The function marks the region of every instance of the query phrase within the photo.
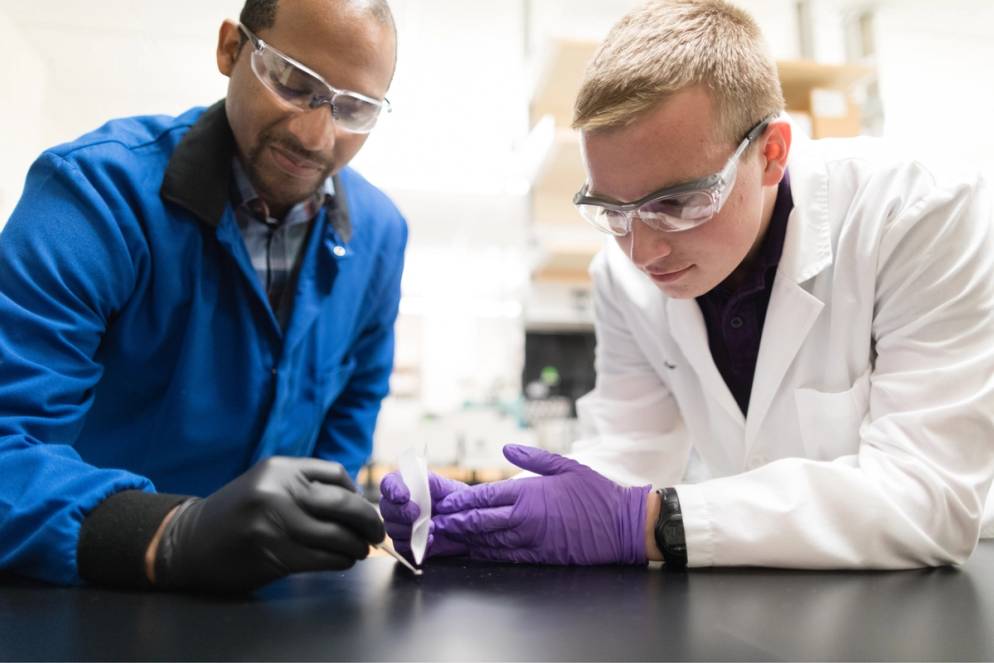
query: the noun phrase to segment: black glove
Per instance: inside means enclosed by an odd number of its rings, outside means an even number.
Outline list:
[[[344,468],[339,464],[311,458],[272,457],[258,464],[208,497],[191,499],[180,506],[166,527],[158,547],[155,563],[156,586],[168,589],[189,589],[219,591],[247,591],[292,573],[305,571],[346,569],[367,556],[370,543],[380,543],[385,537],[383,524],[375,508],[357,493]]]

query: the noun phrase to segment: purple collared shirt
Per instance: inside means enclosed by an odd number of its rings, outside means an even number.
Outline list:
[[[747,413],[763,327],[777,269],[782,253],[788,218],[793,208],[788,176],[786,172],[777,189],[777,197],[768,229],[753,263],[741,283],[734,288],[723,282],[707,293],[697,298],[706,325],[710,350],[716,366],[743,413]]]

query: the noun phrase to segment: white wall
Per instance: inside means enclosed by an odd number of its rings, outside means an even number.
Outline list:
[[[0,90],[4,90],[3,101],[0,105],[0,127],[4,128],[0,134],[0,228],[5,223],[20,196],[26,171],[37,154],[43,130],[42,113],[47,71],[38,53],[6,15],[0,12],[0,41],[9,49],[7,53],[18,53],[16,65],[8,57],[5,65],[0,65]]]
[[[0,151],[0,227],[6,222],[20,192],[28,165],[46,147],[73,139],[114,117],[154,113],[175,114],[195,105],[209,103],[225,95],[225,80],[214,66],[215,33],[223,18],[237,15],[239,0],[174,0],[168,3],[103,0],[96,2],[81,0],[0,0],[0,37],[8,55],[0,60],[2,140]]]
[[[214,56],[217,30],[223,17],[236,16],[241,3],[237,0],[174,0],[168,3],[103,0],[96,2],[81,0],[0,0],[0,14],[5,14],[40,57],[46,70],[41,139],[45,145],[66,141],[92,129],[112,117],[151,113],[177,113],[193,105],[209,103],[224,95],[225,79],[217,72]],[[3,65],[12,68],[21,66],[18,53],[5,59]]]
[[[510,185],[515,145],[527,132],[526,82],[523,78],[524,54],[521,35],[522,3],[455,0],[392,0],[399,29],[398,69],[389,96],[396,109],[375,131],[354,164],[386,188],[445,193],[504,193]]]
[[[990,181],[994,182],[994,3],[989,0],[945,0],[941,7],[921,0],[902,0],[888,3],[880,9],[876,26],[879,55],[878,66],[882,99],[885,116],[884,135],[909,145],[925,159],[954,159],[985,172]]]

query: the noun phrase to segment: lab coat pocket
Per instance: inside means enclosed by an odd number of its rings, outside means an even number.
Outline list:
[[[837,392],[830,392],[807,388],[795,389],[795,398],[801,434],[808,457],[819,460],[830,460],[857,452],[860,440],[860,427],[868,411],[870,383],[870,371],[866,370],[849,389]]]

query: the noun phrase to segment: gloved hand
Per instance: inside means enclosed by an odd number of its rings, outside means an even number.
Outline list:
[[[383,524],[374,507],[358,494],[344,468],[339,464],[312,458],[273,457],[261,462],[205,499],[193,499],[180,506],[166,526],[157,551],[155,566],[156,585],[168,589],[193,589],[217,591],[247,591],[292,573],[305,571],[346,569],[367,556],[370,544],[384,540]]]
[[[387,534],[391,537],[395,549],[413,562],[413,556],[410,545],[413,522],[421,515],[418,505],[410,501],[410,492],[398,472],[391,472],[384,477],[380,485],[381,494],[380,511],[383,517]],[[466,546],[450,539],[436,530],[431,523],[424,560],[432,556],[455,556],[468,554]],[[452,493],[470,487],[465,483],[444,478],[434,473],[429,473],[429,489],[433,513],[437,503]]]
[[[647,498],[651,486],[627,488],[615,483],[576,461],[540,449],[517,445],[504,446],[504,456],[516,466],[543,476],[502,481],[471,487],[451,494],[436,505],[433,520],[436,533],[466,545],[472,558],[494,561],[565,565],[642,564],[646,562],[645,537]]]

